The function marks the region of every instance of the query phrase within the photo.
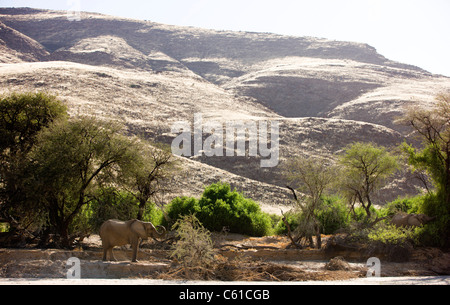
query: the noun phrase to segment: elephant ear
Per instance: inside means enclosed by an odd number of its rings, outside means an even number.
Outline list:
[[[144,225],[145,224],[140,221],[135,221],[131,226],[131,230],[132,232],[137,234],[140,237],[144,239],[147,238],[146,231],[146,229]]]

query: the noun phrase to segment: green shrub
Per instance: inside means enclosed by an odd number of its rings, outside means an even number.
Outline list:
[[[323,202],[320,208],[316,210],[316,216],[319,221],[321,225],[321,230],[322,234],[334,234],[337,230],[348,227],[349,223],[349,211],[347,205],[338,197],[324,197]]]
[[[272,226],[272,222],[271,217],[267,214],[262,212],[258,204],[251,200],[246,198],[241,194],[232,190],[229,184],[216,183],[206,188],[200,200],[186,197],[174,199],[167,208],[167,213],[174,222],[184,215],[195,214],[201,223],[210,231],[222,231],[223,227],[228,227],[232,233],[237,233],[255,236],[264,236],[270,233]]]
[[[417,245],[428,246],[435,246],[440,247],[445,245],[450,234],[449,226],[450,224],[450,216],[444,204],[443,206],[444,199],[438,194],[432,193],[409,198],[400,198],[387,204],[385,208],[382,209],[382,213],[386,216],[391,217],[398,213],[417,214],[425,214],[431,217],[437,216],[436,220],[420,228],[416,229],[416,240]]]
[[[287,223],[288,223],[292,231],[293,231],[298,227],[299,223],[300,215],[297,213],[289,212],[285,214]],[[283,220],[279,220],[275,226],[274,231],[275,234],[280,235],[287,234],[288,232],[286,225]]]
[[[387,216],[393,216],[399,213],[406,213],[410,214],[417,213],[419,208],[423,203],[423,197],[421,196],[416,196],[418,197],[406,198],[399,198],[387,204],[382,210],[384,215]]]
[[[106,220],[113,219],[123,220],[124,221],[136,218],[138,211],[138,202],[133,196],[125,192],[120,192],[113,188],[108,188],[99,190],[95,197],[97,197],[89,204],[89,208],[91,211],[90,224],[94,231],[98,231],[100,227]]]
[[[9,232],[9,224],[5,223],[0,223],[0,233],[4,233]]]
[[[329,197],[323,197],[321,205],[315,211],[315,215],[320,224],[322,234],[334,234],[337,230],[348,227],[350,218],[350,214],[347,206],[338,196],[331,196]],[[303,219],[302,212],[288,212],[286,215],[286,219],[291,228],[294,232]],[[275,234],[286,234],[288,231],[285,223],[281,220],[279,220],[274,228]],[[365,213],[362,208],[361,213]],[[361,215],[362,218],[364,215]]]
[[[421,204],[418,209],[418,213],[427,215],[431,217],[437,217],[435,221],[431,222],[423,227],[420,231],[419,240],[421,245],[443,247],[450,244],[450,214],[447,207],[442,203],[446,201],[440,194],[428,194],[423,196]]]
[[[355,207],[353,211],[349,214],[351,215],[350,220],[359,223],[363,223],[372,222],[372,217],[371,219],[367,219],[367,214],[366,210],[362,207]],[[377,217],[381,217],[381,211],[372,206],[370,209],[370,212],[373,218]]]
[[[412,242],[416,244],[417,242],[417,233],[416,229],[410,228],[412,229],[398,228],[394,225],[390,225],[382,223],[377,225],[373,228],[369,229],[367,235],[369,242],[377,242],[386,245],[402,245],[408,242]]]
[[[88,221],[87,225],[95,232],[97,232],[101,225],[107,220],[112,219],[116,219],[125,221],[137,218],[139,210],[139,203],[135,197],[129,193],[124,191],[119,191],[113,188],[107,188],[105,189],[100,189],[94,200],[89,205],[85,207],[75,223],[78,225],[87,221]],[[162,211],[158,208],[156,208],[154,203],[149,203],[147,205],[142,218],[143,221],[151,222],[156,226],[162,224],[164,217]]]
[[[200,211],[200,207],[197,199],[190,197],[177,197],[170,203],[166,209],[167,214],[172,221],[176,221],[183,216],[191,214],[196,214]],[[169,226],[167,222],[162,225]]]

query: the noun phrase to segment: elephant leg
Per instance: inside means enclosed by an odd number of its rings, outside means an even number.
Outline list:
[[[113,247],[112,247],[108,249],[108,251],[110,255],[110,261],[117,261],[114,255],[113,251]]]
[[[137,259],[137,254],[139,247],[139,240],[134,240],[136,241],[133,241],[131,245],[132,247],[133,252],[132,257],[132,262],[138,262]]]
[[[101,260],[106,261],[107,259],[107,254],[108,250],[105,246],[103,249],[103,259]]]

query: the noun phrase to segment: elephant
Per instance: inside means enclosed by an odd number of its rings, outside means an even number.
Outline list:
[[[166,229],[161,226],[162,230],[161,234],[151,222],[144,222],[137,220],[132,220],[124,222],[117,220],[109,220],[102,224],[100,231],[100,236],[102,241],[103,251],[103,261],[107,261],[107,254],[109,251],[110,261],[116,261],[113,252],[113,248],[116,246],[122,246],[130,244],[133,251],[132,258],[132,262],[137,262],[137,255],[140,239],[147,240],[149,236],[155,239],[164,237],[166,233]]]
[[[424,214],[397,214],[392,218],[391,223],[392,224],[398,227],[418,227],[426,224],[436,219],[436,217],[430,217]]]

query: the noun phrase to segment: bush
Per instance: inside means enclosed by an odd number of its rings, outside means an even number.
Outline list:
[[[100,189],[93,201],[83,211],[75,223],[82,223],[88,220],[88,226],[95,232],[97,232],[102,224],[107,220],[112,219],[116,219],[125,221],[136,218],[139,210],[139,202],[134,196],[127,192],[123,191],[119,191],[113,188]],[[162,224],[163,215],[162,211],[159,209],[153,204],[147,204],[142,220],[144,221],[151,222],[156,226]]]
[[[399,213],[406,213],[410,214],[417,213],[419,208],[423,203],[423,197],[421,196],[416,196],[418,197],[406,198],[399,198],[387,204],[382,210],[384,215],[389,216],[393,216]]]
[[[251,200],[246,198],[241,194],[232,190],[229,184],[216,183],[206,188],[200,200],[193,198],[184,197],[174,199],[167,208],[167,212],[170,218],[175,221],[186,215],[195,214],[201,223],[210,231],[221,231],[225,227],[229,227],[230,232],[255,236],[264,236],[270,233],[272,225],[271,217],[267,214],[262,212],[258,204]]]
[[[432,217],[437,216],[436,220],[426,225],[422,228],[420,228],[419,240],[421,245],[442,247],[450,245],[450,215],[446,206],[442,204],[445,200],[442,195],[436,194],[428,194],[422,197],[422,203],[418,209],[418,213],[425,214]]]
[[[417,214],[425,214],[431,217],[437,216],[436,220],[420,228],[416,229],[416,236],[415,241],[417,245],[426,246],[432,246],[441,247],[448,243],[450,233],[449,229],[450,217],[445,206],[441,203],[445,200],[438,194],[432,193],[409,198],[400,198],[390,203],[388,203],[386,207],[382,209],[382,213],[386,216],[390,217],[398,213]]]
[[[191,214],[196,214],[200,212],[200,208],[198,200],[194,198],[190,197],[177,197],[170,203],[166,209],[167,214],[172,221],[176,221],[183,216]],[[166,222],[162,224],[168,227],[171,225]]]
[[[381,218],[383,216],[382,215],[381,211],[372,206],[370,209],[371,217],[372,218],[367,218],[367,210],[362,207],[355,207],[351,213],[350,214],[350,221],[351,221],[362,224],[364,223],[367,224],[371,223],[377,217]]]
[[[315,216],[320,223],[321,233],[328,235],[336,233],[340,229],[346,229],[349,225],[350,214],[346,205],[339,197],[335,196],[326,197],[324,196],[320,205],[314,212]],[[287,221],[290,226],[292,231],[295,231],[299,225],[304,219],[301,212],[288,212],[286,216]],[[274,228],[275,234],[286,234],[288,231],[284,222],[280,219]],[[360,212],[364,212],[363,208]]]
[[[410,228],[412,229],[398,228],[393,225],[382,224],[377,224],[374,228],[367,230],[368,234],[367,235],[369,242],[375,242],[380,243],[386,245],[402,245],[408,242],[417,243],[417,233],[416,229]]]
[[[203,267],[211,264],[214,260],[215,253],[213,248],[213,244],[211,238],[211,234],[200,222],[194,215],[187,215],[182,217],[174,224],[173,229],[176,230],[176,234],[179,239],[173,247],[173,252],[170,256],[176,258],[185,268],[192,267]]]
[[[373,228],[367,229],[367,235],[369,248],[373,255],[377,255],[380,253],[386,255],[387,260],[395,262],[406,262],[410,260],[413,252],[414,246],[417,242],[419,228],[414,229],[414,228],[407,229],[403,228],[398,228],[393,225],[389,225],[385,223],[379,223]]]
[[[322,234],[327,234],[327,235],[336,233],[337,230],[342,229],[348,227],[349,223],[349,211],[347,205],[338,197],[324,197],[323,202],[320,208],[315,212],[318,220],[320,221]]]
[[[293,231],[297,228],[299,224],[299,219],[302,217],[297,213],[289,212],[285,214],[287,223],[288,223],[292,231]],[[278,235],[281,235],[289,233],[288,232],[286,225],[282,219],[277,222],[277,223],[274,229],[274,233]]]

